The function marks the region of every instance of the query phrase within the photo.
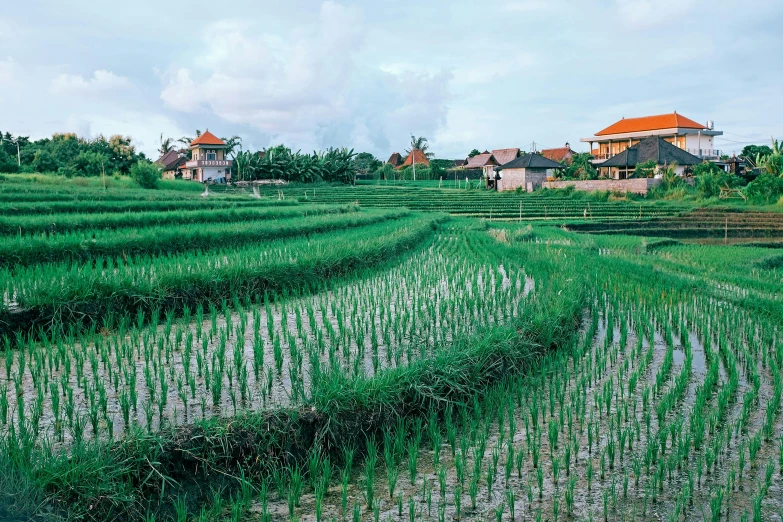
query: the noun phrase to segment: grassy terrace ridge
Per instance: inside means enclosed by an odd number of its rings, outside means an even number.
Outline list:
[[[196,227],[190,224],[180,225],[152,226],[143,228],[121,228],[113,230],[79,231],[53,235],[0,236],[0,266],[11,267],[60,262],[94,262],[103,263],[103,258],[167,255],[190,251],[206,251],[292,237],[323,233],[332,230],[361,227],[389,219],[398,219],[409,215],[410,211],[403,209],[358,209],[354,212],[279,215],[278,219],[245,222],[209,223]]]
[[[568,224],[569,229],[596,234],[629,234],[633,235],[681,237],[758,237],[783,237],[783,214],[772,212],[759,212],[749,211],[741,212],[725,209],[697,209],[677,217],[664,217],[643,221],[620,220],[612,222],[576,222]]]
[[[353,212],[359,210],[356,205],[291,204],[283,201],[279,206],[275,204],[254,207],[224,208],[197,210],[128,213],[117,212],[97,214],[82,213],[58,214],[54,216],[42,215],[14,216],[0,216],[0,234],[11,235],[47,234],[104,229],[139,228],[168,225],[214,223],[229,223],[247,221],[270,220],[312,215]]]
[[[174,199],[146,201],[130,200],[98,201],[87,200],[83,201],[51,202],[9,202],[0,208],[0,215],[39,215],[43,214],[54,215],[64,213],[102,213],[125,212],[216,209],[221,208],[238,208],[293,205],[297,202],[293,200],[279,201],[270,198],[258,199],[254,198],[216,197],[214,198],[205,198],[178,200]]]
[[[413,210],[421,210],[447,212],[451,214],[504,219],[541,219],[579,218],[589,216],[602,219],[648,219],[664,216],[676,216],[693,208],[693,206],[663,201],[649,202],[639,202],[631,200],[609,201],[582,195],[563,195],[559,192],[531,194],[510,192],[500,193],[482,190],[461,190],[431,188],[389,187],[335,187],[305,188],[300,185],[287,188],[262,188],[260,193],[269,195],[281,193],[287,197],[314,202],[331,203],[342,203],[355,202],[365,206],[392,207],[404,206]]]
[[[174,225],[140,228],[123,228],[114,230],[84,231],[53,235],[0,236],[0,266],[10,267],[62,262],[81,263],[92,261],[102,263],[105,258],[167,255],[190,251],[203,252],[216,249],[234,247],[265,241],[323,233],[331,230],[346,229],[370,225],[388,219],[398,219],[409,215],[411,211],[403,209],[369,209],[355,212],[344,212],[333,214],[295,215],[288,218],[259,221],[224,223],[208,223],[195,228],[191,225]]]
[[[0,287],[14,301],[6,300],[0,308],[0,337],[15,338],[17,334],[34,334],[40,329],[55,332],[67,330],[69,326],[88,327],[101,324],[110,328],[121,317],[150,317],[154,311],[175,311],[204,302],[215,302],[243,295],[259,296],[286,288],[317,288],[321,281],[379,263],[415,246],[432,233],[434,225],[443,218],[434,215],[427,218],[412,215],[391,222],[387,221],[345,231],[328,233],[312,238],[281,240],[255,245],[198,253],[186,253],[175,256],[106,261],[106,266],[75,266],[69,263],[41,265],[0,272]]]

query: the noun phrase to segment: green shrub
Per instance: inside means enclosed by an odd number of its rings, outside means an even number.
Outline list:
[[[777,200],[783,196],[783,178],[767,174],[763,174],[750,183],[747,188],[747,193],[750,198],[757,202],[770,203]]]
[[[731,188],[737,187],[742,185],[742,180],[737,176],[726,172],[713,163],[705,162],[694,167],[695,188],[700,198],[707,198],[718,197],[722,188],[727,186]]]
[[[58,163],[52,154],[48,150],[40,149],[35,152],[32,163],[32,167],[35,172],[56,172],[58,169]]]
[[[657,168],[657,165],[655,161],[651,159],[645,162],[636,165],[632,178],[648,178],[653,176]]]
[[[81,151],[69,166],[71,167],[76,175],[80,175],[90,177],[100,176],[104,171],[104,166],[108,161],[108,157],[102,153],[87,151]]]
[[[141,160],[131,167],[130,174],[131,176],[141,187],[150,189],[152,188],[156,188],[161,176],[160,170],[151,163],[145,162]]]

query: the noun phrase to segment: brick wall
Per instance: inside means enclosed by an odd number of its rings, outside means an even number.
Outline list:
[[[543,188],[560,189],[566,188],[570,186],[574,186],[575,190],[590,191],[602,191],[627,192],[641,194],[646,194],[648,190],[660,184],[661,180],[652,178],[639,178],[637,179],[615,180],[593,180],[571,181],[546,181],[542,183]]]
[[[516,190],[518,188],[526,190],[527,183],[532,183],[534,189],[540,188],[547,177],[547,169],[536,169],[526,168],[515,169],[511,168],[500,171],[502,175],[501,188],[502,191]]]

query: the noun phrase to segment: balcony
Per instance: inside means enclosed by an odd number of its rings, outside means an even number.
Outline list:
[[[687,152],[703,159],[719,159],[723,154],[721,150],[715,149],[695,149],[689,148],[684,150],[688,151]]]
[[[229,168],[232,167],[232,160],[190,160],[185,164],[186,168],[214,167],[225,167]]]
[[[702,159],[713,160],[718,160],[723,154],[723,152],[717,149],[693,149],[689,148],[684,150],[687,152]],[[616,153],[592,153],[593,157],[592,162],[597,164],[607,160],[623,151]]]

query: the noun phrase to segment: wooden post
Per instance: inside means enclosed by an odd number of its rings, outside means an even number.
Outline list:
[[[726,217],[725,226],[724,244],[726,244],[728,239],[728,217]]]

